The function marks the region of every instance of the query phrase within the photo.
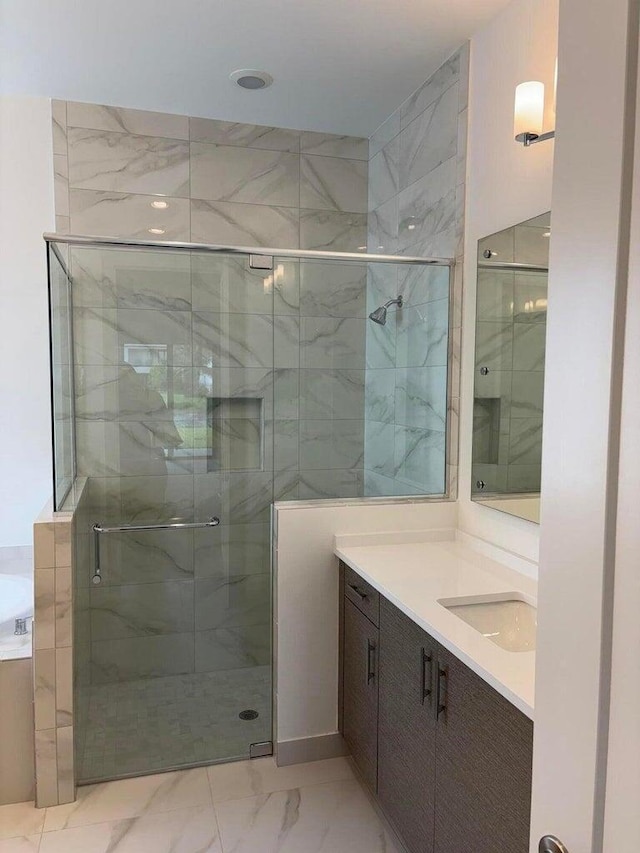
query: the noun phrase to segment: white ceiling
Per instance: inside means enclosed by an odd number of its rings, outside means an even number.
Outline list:
[[[465,40],[507,4],[508,0],[0,0],[0,91],[140,108],[245,122],[367,136]],[[238,68],[264,69],[275,77],[272,88],[259,92],[245,91],[228,81],[228,74]]]

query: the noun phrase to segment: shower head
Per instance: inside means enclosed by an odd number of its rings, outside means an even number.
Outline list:
[[[386,325],[387,313],[388,307],[395,304],[401,309],[403,305],[403,298],[401,295],[394,299],[390,300],[382,306],[377,308],[369,315],[369,319],[378,324],[383,326]]]

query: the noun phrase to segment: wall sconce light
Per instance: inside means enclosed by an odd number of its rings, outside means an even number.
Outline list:
[[[545,87],[542,82],[535,81],[523,82],[516,87],[514,117],[514,132],[515,140],[526,147],[555,137],[555,130],[543,133],[542,131],[544,115]]]

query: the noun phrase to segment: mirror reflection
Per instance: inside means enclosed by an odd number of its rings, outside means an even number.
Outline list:
[[[479,240],[477,296],[473,438],[472,498],[494,508],[539,523],[539,505],[541,466],[549,242],[551,223],[550,212]]]

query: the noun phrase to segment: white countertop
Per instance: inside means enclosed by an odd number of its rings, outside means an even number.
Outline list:
[[[335,554],[358,573],[385,597],[532,720],[534,711],[535,651],[511,652],[501,648],[438,603],[439,599],[516,591],[536,604],[537,594],[537,581],[482,553],[467,543],[451,538],[439,538],[433,542],[434,535],[454,537],[454,532],[426,531],[423,536],[417,533],[364,536],[335,536]]]

